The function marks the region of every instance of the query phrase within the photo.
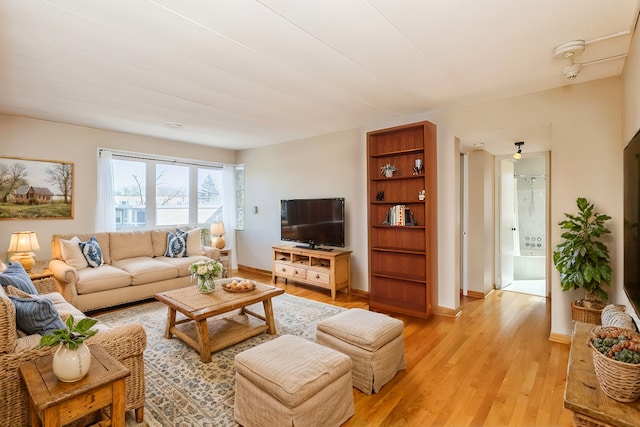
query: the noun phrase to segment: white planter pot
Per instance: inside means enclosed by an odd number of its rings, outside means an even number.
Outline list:
[[[62,344],[59,346],[53,357],[53,372],[60,381],[67,382],[73,382],[82,379],[87,373],[89,369],[91,361],[91,354],[89,348],[83,343],[75,350],[70,350],[66,345]]]

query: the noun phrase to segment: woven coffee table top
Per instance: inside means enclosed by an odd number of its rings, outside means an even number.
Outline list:
[[[211,309],[215,307],[221,307],[231,304],[235,305],[245,300],[250,304],[254,301],[260,301],[284,293],[282,289],[253,281],[255,287],[252,291],[234,293],[225,291],[220,284],[235,280],[240,281],[247,280],[240,278],[230,278],[228,279],[221,279],[216,281],[216,288],[213,292],[207,293],[202,293],[197,289],[195,285],[156,294],[156,298],[164,302],[170,301],[181,306],[180,312],[194,312],[205,309]]]

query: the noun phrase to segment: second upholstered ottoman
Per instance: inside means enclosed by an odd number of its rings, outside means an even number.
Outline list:
[[[236,421],[245,427],[260,426],[339,426],[354,414],[351,369],[352,363],[348,356],[334,350],[292,335],[284,335],[235,355],[236,382],[235,389],[234,417]]]
[[[353,386],[367,394],[375,393],[395,376],[398,371],[406,368],[404,353],[404,325],[402,321],[383,314],[361,309],[350,309],[318,322],[316,336],[316,342],[347,354],[353,362],[352,370]]]

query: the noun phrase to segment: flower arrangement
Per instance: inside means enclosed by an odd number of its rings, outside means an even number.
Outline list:
[[[222,271],[222,264],[216,260],[210,260],[197,262],[190,265],[189,270],[193,278],[197,279],[197,286],[200,291],[205,292],[209,292],[216,288],[213,282],[214,279],[221,277]]]

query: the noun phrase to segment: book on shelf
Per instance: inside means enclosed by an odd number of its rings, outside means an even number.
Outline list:
[[[393,226],[397,226],[416,225],[413,215],[410,211],[410,209],[404,205],[395,205],[390,208],[383,223],[389,225]]]

